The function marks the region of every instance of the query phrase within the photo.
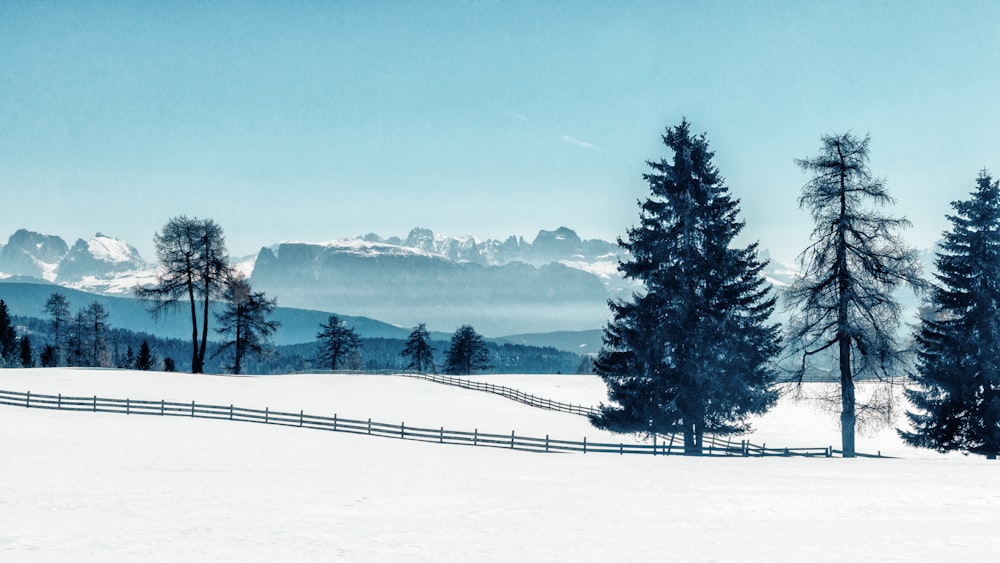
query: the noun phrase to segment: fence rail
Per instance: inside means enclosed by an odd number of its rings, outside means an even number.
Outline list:
[[[654,437],[653,444],[591,442],[586,439],[577,441],[516,435],[515,430],[508,434],[480,433],[477,428],[471,432],[419,427],[373,421],[342,418],[335,414],[331,417],[292,412],[252,409],[235,406],[180,402],[105,398],[94,395],[89,397],[24,393],[0,390],[0,405],[15,407],[87,412],[184,417],[237,421],[298,427],[430,442],[500,448],[536,452],[564,452],[661,455],[685,455],[683,440],[677,441],[677,436]],[[832,448],[769,448],[743,440],[735,441],[713,436],[705,436],[702,456],[733,456],[756,457],[774,456],[831,457],[840,453]],[[883,457],[859,454],[866,457]]]

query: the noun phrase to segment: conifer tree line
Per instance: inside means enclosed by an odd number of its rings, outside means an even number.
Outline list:
[[[68,344],[79,339],[66,336],[76,328],[73,306],[62,293],[55,292],[47,300],[57,315],[51,316],[40,307],[41,316],[24,317],[8,315],[10,331],[15,348],[30,347],[29,360],[18,361],[17,351],[0,365],[4,367],[112,367],[126,369],[165,371],[189,371],[192,367],[185,355],[190,352],[190,342],[185,346],[183,341],[115,327],[113,316],[108,318],[104,338],[107,351],[97,356],[111,359],[104,364],[91,366],[89,362],[76,362]],[[448,341],[432,340],[432,334],[423,326],[414,329],[421,362],[419,366],[405,352],[415,339],[381,338],[365,338],[355,331],[349,352],[338,360],[337,370],[364,370],[369,371],[404,370],[428,373],[459,373],[445,370]],[[488,365],[478,370],[499,373],[587,373],[590,363],[582,361],[578,354],[547,348],[517,344],[485,342]],[[241,373],[270,374],[331,369],[330,361],[322,359],[319,340],[296,344],[274,345],[263,354],[245,355],[240,365]],[[205,368],[206,373],[233,373],[235,369],[234,355],[219,351],[226,344],[217,338],[209,345]],[[226,309],[215,304],[221,314]],[[355,330],[345,322],[343,328]]]

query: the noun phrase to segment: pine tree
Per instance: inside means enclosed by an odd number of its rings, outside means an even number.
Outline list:
[[[124,369],[136,369],[136,357],[131,345],[128,345],[126,351],[121,367]]]
[[[869,138],[860,139],[849,134],[822,137],[823,147],[816,158],[797,160],[798,166],[814,176],[803,188],[798,204],[810,210],[815,224],[811,243],[801,256],[803,274],[786,293],[789,305],[799,312],[790,325],[791,354],[801,356],[800,378],[809,367],[810,359],[817,354],[836,354],[840,374],[842,451],[844,457],[854,457],[858,405],[855,394],[855,381],[861,377],[889,381],[904,363],[896,336],[900,321],[901,308],[892,292],[906,284],[919,291],[925,286],[915,251],[906,246],[894,231],[909,225],[907,220],[888,217],[863,207],[866,201],[882,206],[894,203],[882,180],[873,177],[868,166]],[[886,393],[887,404],[863,404],[865,412],[875,415],[892,412],[891,393]]]
[[[66,365],[66,347],[72,320],[69,302],[64,295],[52,292],[46,302],[43,311],[51,317],[51,325],[50,334],[52,338],[51,346],[53,353],[51,357],[52,363],[49,367]]]
[[[413,329],[409,336],[404,349],[400,354],[411,359],[406,369],[413,369],[420,373],[429,368],[433,371],[436,371],[433,353],[434,349],[430,344],[430,336],[423,322]]]
[[[346,322],[341,320],[335,315],[330,315],[326,324],[321,324],[321,330],[317,335],[319,346],[319,360],[329,366],[330,370],[335,371],[348,365],[349,355],[352,351],[357,351],[360,346],[359,338],[352,327],[347,327]]]
[[[22,367],[28,368],[32,368],[36,366],[33,349],[29,335],[26,334],[21,337],[19,342],[20,354],[20,359]]]
[[[83,367],[88,365],[87,348],[87,333],[88,323],[83,311],[81,309],[73,318],[72,323],[68,326],[67,351],[67,365],[77,367]]]
[[[470,375],[490,368],[489,359],[489,353],[483,337],[476,332],[472,326],[464,325],[456,330],[451,339],[450,346],[446,353],[445,373],[456,375]]]
[[[915,432],[899,431],[900,435],[911,445],[944,451],[955,450],[984,455],[995,460],[1000,452],[1000,187],[984,169],[977,179],[977,186],[970,199],[951,203],[957,214],[948,216],[953,229],[946,233],[936,260],[938,284],[932,290],[928,309],[923,316],[917,338],[917,363],[914,388],[907,389],[907,397],[916,409],[907,413]]]
[[[18,363],[16,357],[18,350],[17,334],[15,329],[6,303],[0,298],[0,367],[12,363]]]
[[[729,247],[744,225],[738,219],[738,201],[732,199],[715,165],[705,135],[692,136],[688,121],[667,129],[662,141],[673,153],[673,159],[648,162],[653,172],[643,175],[650,188],[650,197],[640,205],[640,226],[628,229],[628,239],[618,243],[631,259],[620,262],[619,269],[626,277],[643,283],[645,290],[628,301],[610,302],[613,319],[607,324],[594,370],[606,382],[612,405],[602,405],[600,415],[591,418],[595,426],[623,433],[682,433],[687,454],[700,454],[704,432],[724,434],[748,431],[747,417],[766,411],[776,399],[773,362],[780,350],[779,325],[767,323],[776,301],[762,272],[766,264],[758,259],[756,243],[740,249]]]
[[[247,355],[264,356],[270,351],[270,339],[280,326],[280,322],[267,320],[267,316],[273,312],[276,306],[276,299],[268,299],[264,292],[254,292],[246,278],[234,273],[227,282],[224,298],[226,302],[225,310],[215,315],[219,326],[216,330],[219,334],[228,337],[211,357],[232,351],[233,362],[228,368],[233,374],[240,374],[242,369],[242,361]]]
[[[45,345],[40,355],[41,367],[57,367],[57,353],[55,347],[51,345]]]
[[[153,360],[148,342],[144,340],[140,347],[139,353],[135,361],[135,369],[147,371],[153,368]],[[173,371],[169,369],[165,371]]]
[[[110,367],[111,359],[107,345],[107,334],[109,330],[107,322],[109,315],[101,303],[94,301],[83,311],[87,324],[86,331],[87,343],[85,355],[86,359],[86,365],[97,367]]]

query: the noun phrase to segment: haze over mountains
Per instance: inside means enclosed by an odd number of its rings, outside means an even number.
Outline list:
[[[324,242],[283,242],[263,247],[256,256],[236,261],[241,270],[248,274],[254,287],[278,298],[279,306],[368,317],[407,328],[423,321],[433,331],[450,332],[462,324],[470,324],[487,336],[601,329],[608,318],[607,300],[630,295],[637,287],[617,272],[619,245],[604,240],[583,240],[572,229],[561,227],[553,231],[541,230],[531,243],[518,236],[501,240],[443,236],[421,228],[412,229],[405,239],[373,234]],[[20,229],[0,249],[0,278],[29,277],[92,293],[130,298],[133,287],[155,280],[156,264],[142,257],[129,243],[99,233],[87,240],[79,239],[71,247],[61,238]],[[787,283],[795,272],[772,264],[768,275],[779,285]]]

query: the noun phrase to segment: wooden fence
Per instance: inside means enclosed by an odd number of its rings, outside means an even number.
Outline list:
[[[526,393],[514,388],[478,381],[463,377],[407,372],[395,374],[404,377],[417,378],[437,383],[448,385],[500,395],[504,397],[529,406],[550,410],[584,416],[596,415],[600,413],[599,409],[594,407],[560,402]]]
[[[24,393],[0,390],[0,405],[15,407],[135,415],[171,416],[261,423],[430,442],[490,447],[535,452],[563,452],[661,455],[684,455],[683,439],[655,436],[652,444],[589,442],[586,437],[581,441],[554,439],[547,435],[543,438],[516,435],[481,433],[476,429],[470,432],[407,426],[404,421],[399,424],[341,418],[335,413],[332,417],[290,412],[241,408],[243,407],[180,402],[104,398],[96,396],[86,397]],[[735,441],[713,436],[705,436],[702,455],[758,457],[771,456],[830,457],[841,453],[833,448],[769,448],[743,440]],[[869,457],[882,457],[860,454]]]

